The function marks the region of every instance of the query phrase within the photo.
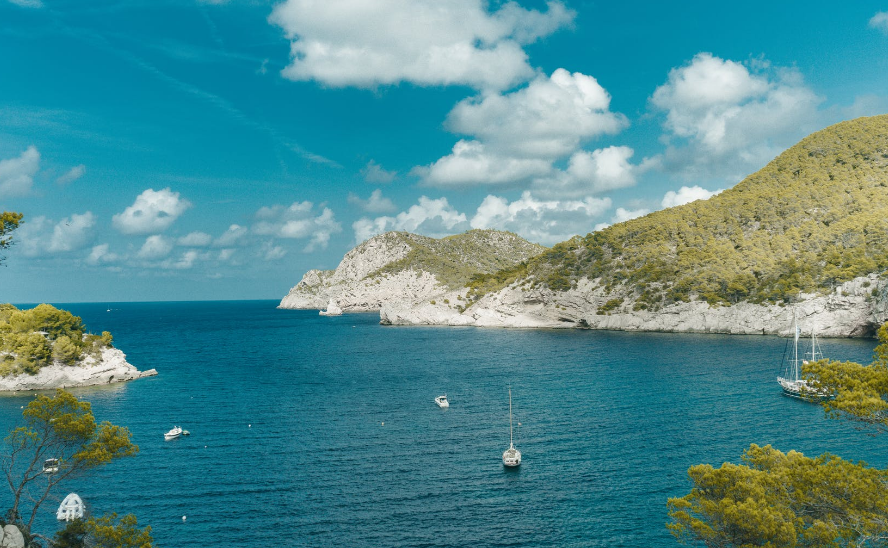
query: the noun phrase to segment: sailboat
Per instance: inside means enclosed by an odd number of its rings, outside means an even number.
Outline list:
[[[509,387],[509,405],[510,427],[510,446],[503,454],[502,458],[504,466],[509,467],[516,467],[520,465],[521,461],[521,454],[519,450],[514,447],[513,440],[513,424],[512,411],[511,390]]]
[[[785,377],[777,377],[777,380],[786,396],[803,399],[827,399],[831,395],[822,390],[818,391],[808,385],[808,381],[801,377],[801,366],[807,364],[809,360],[814,361],[823,359],[816,336],[812,328],[810,351],[803,358],[799,358],[799,343],[801,332],[797,319],[796,311],[793,309],[793,325],[794,337],[792,355],[784,371]]]

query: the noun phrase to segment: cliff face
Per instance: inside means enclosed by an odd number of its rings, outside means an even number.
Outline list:
[[[145,371],[140,371],[126,361],[125,354],[118,349],[106,348],[102,350],[101,359],[97,360],[91,356],[86,358],[79,366],[64,366],[57,363],[43,367],[39,371],[37,375],[21,375],[9,377],[0,377],[0,392],[5,391],[36,390],[101,385],[127,381],[145,377],[157,375],[157,371],[153,369]]]
[[[706,333],[791,335],[792,315],[794,306],[804,333],[809,334],[813,329],[819,337],[870,337],[888,318],[888,282],[874,274],[844,283],[827,295],[803,294],[799,302],[791,306],[744,303],[727,306],[712,306],[703,301],[681,302],[657,311],[634,310],[630,303],[618,305],[608,312],[597,313],[616,297],[593,281],[583,280],[569,291],[557,292],[546,289],[523,289],[516,284],[486,296],[464,311],[452,305],[444,305],[441,301],[412,304],[389,302],[380,311],[381,323],[389,325],[437,325],[532,328],[583,328],[619,330]],[[452,303],[465,299],[467,291],[449,293],[448,300]]]
[[[432,299],[455,288],[464,286],[473,274],[495,272],[501,268],[511,266],[543,251],[543,247],[530,243],[511,233],[489,230],[475,230],[464,234],[447,238],[435,239],[403,232],[390,232],[370,239],[348,252],[335,270],[310,270],[280,303],[279,308],[292,309],[322,309],[331,303],[346,311],[368,311],[379,310],[385,302],[414,303]]]

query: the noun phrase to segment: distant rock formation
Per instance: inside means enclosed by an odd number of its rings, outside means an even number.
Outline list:
[[[126,355],[118,349],[112,348],[104,348],[101,353],[101,359],[97,360],[91,356],[86,357],[79,365],[67,366],[58,363],[42,367],[36,375],[21,375],[9,377],[0,377],[0,391],[14,391],[65,388],[100,385],[129,381],[135,379],[157,375],[157,371],[153,368],[146,371],[140,371],[126,361]]]
[[[511,233],[492,230],[472,230],[467,233],[440,239],[435,239],[404,232],[391,232],[373,237],[348,252],[335,270],[310,270],[280,303],[279,308],[292,309],[323,309],[331,301],[344,311],[377,311],[386,302],[415,303],[465,285],[474,274],[495,272],[499,269],[509,267],[542,252],[545,248],[527,241]]]

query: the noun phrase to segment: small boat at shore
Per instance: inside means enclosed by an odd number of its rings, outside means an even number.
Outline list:
[[[448,402],[446,394],[434,398],[435,403],[441,408],[449,408],[449,402]]]

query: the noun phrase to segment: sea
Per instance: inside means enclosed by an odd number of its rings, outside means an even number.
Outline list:
[[[828,452],[883,468],[888,466],[887,440],[855,430],[851,423],[826,418],[819,406],[784,397],[775,380],[787,340],[778,337],[559,330],[381,326],[376,312],[324,317],[313,311],[278,310],[276,301],[56,304],[81,316],[91,332],[110,331],[129,362],[141,369],[156,368],[158,376],[121,384],[71,390],[91,404],[97,419],[128,427],[140,452],[62,486],[42,509],[34,529],[50,535],[59,526],[54,517],[58,502],[71,491],[80,494],[95,515],[135,513],[140,525],[150,525],[157,547],[179,547],[639,547],[677,546],[667,529],[667,499],[689,493],[688,467],[701,463],[739,462],[742,451],[753,443],[815,455]],[[826,357],[870,363],[875,341],[827,338],[822,344]],[[34,398],[34,392],[0,397],[0,425],[6,431],[21,422],[21,408]],[[509,388],[512,394],[515,444],[524,456],[519,469],[504,469],[500,456],[509,445]],[[180,424],[191,435],[165,442],[164,432]],[[450,409],[436,407],[434,397],[447,393]],[[10,498],[5,491],[0,497],[4,510]]]

